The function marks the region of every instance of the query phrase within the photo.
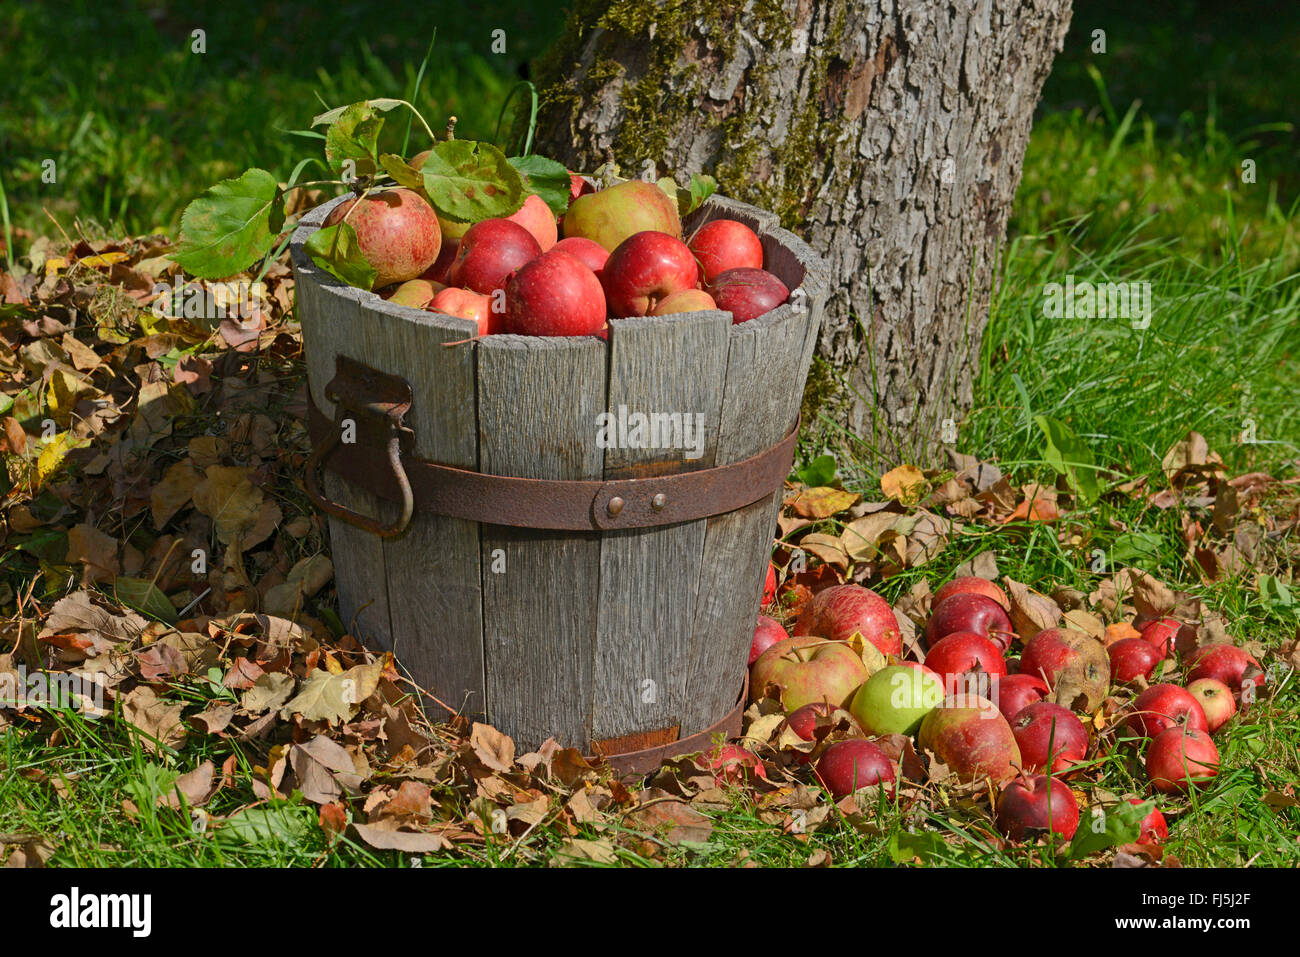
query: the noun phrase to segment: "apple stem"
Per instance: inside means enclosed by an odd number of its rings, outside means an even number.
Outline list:
[[[460,340],[451,341],[440,343],[444,347],[451,347],[458,346],[477,341],[485,337],[481,332],[480,334]]]
[[[459,118],[453,115],[448,118],[445,138],[448,142],[454,140],[454,130]]]

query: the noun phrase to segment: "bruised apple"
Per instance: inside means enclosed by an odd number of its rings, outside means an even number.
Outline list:
[[[376,289],[395,283],[415,279],[431,266],[438,257],[442,241],[442,234],[434,209],[414,190],[396,188],[345,201],[331,211],[323,225],[327,227],[346,221],[355,230],[360,253],[377,274],[372,287]]]
[[[955,772],[960,779],[966,782],[988,778],[996,783],[1008,780],[1015,776],[1022,762],[1020,751],[1010,725],[992,702],[978,696],[963,695],[950,698],[926,715],[920,726],[919,743]]]
[[[827,588],[815,594],[805,605],[794,627],[794,635],[816,635],[838,641],[846,641],[856,632],[885,655],[899,655],[902,650],[901,630],[890,604],[874,592],[857,584],[845,584]]]
[[[1027,642],[1022,652],[1019,669],[1020,673],[1038,676],[1052,689],[1051,700],[1067,707],[1073,707],[1081,696],[1083,709],[1090,710],[1101,704],[1109,687],[1110,664],[1104,645],[1091,636],[1069,628],[1052,628],[1040,632]]]

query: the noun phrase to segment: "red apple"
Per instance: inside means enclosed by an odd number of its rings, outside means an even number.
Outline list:
[[[769,647],[751,667],[750,691],[752,700],[758,700],[769,685],[776,686],[782,704],[787,712],[814,702],[826,702],[846,709],[855,691],[868,677],[867,667],[856,653],[844,643],[813,636],[796,636]]]
[[[956,632],[973,632],[991,640],[1004,652],[1014,638],[1014,632],[1008,615],[996,601],[983,595],[968,593],[956,593],[934,605],[925,633],[927,647],[932,647],[939,639]]]
[[[999,678],[994,684],[994,700],[1003,716],[1010,722],[1027,705],[1044,699],[1049,694],[1049,688],[1039,677],[1026,674],[1016,674]]]
[[[439,254],[432,265],[422,273],[419,278],[444,286],[449,284],[451,266],[455,259],[459,248],[459,238],[454,238],[444,229],[442,235],[443,239]]]
[[[495,218],[483,220],[471,226],[462,239],[455,259],[450,267],[449,278],[450,285],[463,287],[485,295],[491,295],[497,288],[502,288],[515,270],[540,256],[541,248],[534,236],[522,226],[506,219]]]
[[[1220,753],[1206,731],[1187,727],[1172,726],[1152,738],[1146,757],[1146,768],[1149,780],[1157,791],[1168,793],[1187,791],[1192,787],[1207,784],[1218,774]]]
[[[1258,687],[1263,687],[1265,676],[1260,663],[1243,649],[1229,643],[1212,643],[1195,648],[1185,660],[1190,669],[1186,677],[1189,682],[1204,678],[1213,678],[1228,686],[1235,694],[1240,695],[1248,682],[1252,682]]]
[[[767,776],[765,765],[754,753],[735,744],[724,744],[704,754],[696,761],[696,766],[704,770],[713,772],[715,781],[718,786],[725,784],[735,784],[751,780],[756,777],[766,780]]]
[[[1105,648],[1100,641],[1084,633],[1067,628],[1052,628],[1040,632],[1027,642],[1022,652],[1019,667],[1020,673],[1029,674],[1042,678],[1052,690],[1050,697],[1059,704],[1073,707],[1080,696],[1084,698],[1083,708],[1090,710],[1101,703],[1109,687],[1110,666]]]
[[[1153,806],[1152,810],[1143,818],[1140,824],[1140,831],[1136,843],[1161,844],[1168,836],[1167,822],[1159,808]],[[1127,803],[1135,806],[1139,806],[1145,803],[1142,799],[1130,798]]]
[[[918,740],[922,747],[932,752],[963,781],[991,778],[996,783],[1015,777],[1022,761],[1011,726],[990,701],[976,696],[958,696],[946,700],[942,706],[929,711],[921,723]]]
[[[1176,638],[1183,624],[1175,619],[1166,617],[1145,623],[1139,629],[1142,640],[1146,641],[1158,649],[1161,657],[1168,657],[1174,649]]]
[[[932,598],[932,606],[936,606],[951,595],[958,594],[977,594],[994,600],[1006,610],[1010,609],[1009,601],[1004,591],[993,582],[978,576],[961,576],[951,580],[939,588]]]
[[[707,292],[696,289],[689,289],[670,294],[657,302],[648,315],[662,316],[701,311],[714,310],[717,306]]]
[[[885,752],[878,745],[863,739],[846,739],[831,744],[816,763],[816,776],[837,801],[858,789],[870,785],[882,785],[889,796],[893,798],[895,775],[893,766]]]
[[[673,293],[696,288],[698,281],[698,267],[689,249],[681,240],[662,232],[649,230],[634,234],[623,241],[610,255],[600,277],[605,290],[609,311],[612,317],[633,317],[647,315],[658,301]]]
[[[794,635],[815,635],[837,641],[846,641],[856,632],[860,632],[864,639],[886,655],[900,655],[902,650],[901,632],[893,610],[886,601],[874,592],[859,585],[846,584],[831,587],[816,593],[804,606],[794,628]]]
[[[345,220],[355,230],[361,255],[378,272],[372,288],[377,289],[390,284],[417,278],[436,261],[441,247],[442,235],[436,214],[431,206],[416,192],[408,189],[398,188],[370,194],[363,199],[353,198],[345,201],[331,211],[323,224],[328,228]]]
[[[786,719],[787,725],[794,734],[804,741],[814,741],[817,721],[819,717],[829,716],[836,710],[835,706],[824,702],[814,702],[803,706],[790,713]]]
[[[557,244],[558,232],[556,218],[544,200],[539,195],[534,194],[527,197],[520,209],[505,218],[525,228],[536,239],[542,253],[548,251]]]
[[[938,640],[926,654],[925,664],[942,677],[950,687],[959,677],[971,672],[977,672],[981,675],[1006,676],[1006,667],[999,648],[996,644],[983,636],[972,632],[955,632]],[[991,684],[988,690],[992,695]]]
[[[748,664],[753,665],[763,652],[773,645],[790,637],[780,623],[770,617],[759,615],[750,651]]]
[[[714,278],[706,288],[714,300],[718,309],[732,313],[734,325],[765,314],[785,302],[789,296],[789,290],[779,278],[763,269],[745,268],[736,268],[725,271]]]
[[[689,244],[691,250],[698,259],[705,283],[711,282],[722,273],[734,268],[746,268],[761,269],[764,264],[764,253],[760,239],[750,228],[735,220],[721,219],[708,222],[696,231]]]
[[[769,563],[764,585],[761,601],[762,606],[767,606],[771,604],[775,601],[778,582],[776,568],[773,564]]]
[[[510,277],[505,289],[505,313],[503,327],[506,332],[523,335],[556,336],[599,335],[605,325],[606,308],[602,287],[595,274],[573,257],[561,252],[550,251],[524,264]]]
[[[652,230],[665,233],[677,239],[681,239],[681,226],[676,200],[654,184],[632,180],[573,199],[565,215],[564,222],[565,237],[578,236],[593,240],[611,252],[628,237],[643,231]]]
[[[1134,733],[1153,738],[1168,729],[1182,725],[1201,731],[1208,731],[1208,723],[1204,712],[1198,700],[1186,690],[1173,684],[1164,683],[1151,686],[1139,694],[1133,703],[1132,711],[1126,720],[1126,724]]]
[[[1011,721],[1012,730],[1021,753],[1024,769],[1036,772],[1050,771],[1055,774],[1063,774],[1085,760],[1088,746],[1088,733],[1077,716],[1066,708],[1048,701],[1041,701],[1026,706]]]
[[[1054,832],[1066,840],[1072,839],[1079,824],[1079,808],[1074,795],[1063,781],[1042,775],[1026,778],[1017,778],[1005,787],[998,799],[996,821],[999,831],[1012,842],[1021,842],[1032,835],[1042,832]]]
[[[1237,713],[1237,705],[1231,689],[1224,683],[1215,678],[1197,678],[1187,685],[1187,690],[1201,705],[1207,721],[1207,731],[1213,734]]]
[[[589,194],[596,191],[594,186],[587,180],[579,174],[569,171],[570,183],[570,204],[580,196]]]
[[[581,237],[569,237],[559,241],[552,247],[552,251],[561,251],[572,256],[580,261],[599,277],[609,257],[610,253],[597,243]]]
[[[1158,647],[1142,638],[1126,638],[1113,643],[1107,650],[1110,661],[1111,679],[1114,684],[1128,684],[1138,677],[1149,678],[1163,657]]]
[[[492,301],[490,297],[469,290],[451,286],[436,293],[426,307],[430,310],[454,316],[475,322],[478,326],[480,335],[487,335],[501,331],[501,317],[492,312]]]

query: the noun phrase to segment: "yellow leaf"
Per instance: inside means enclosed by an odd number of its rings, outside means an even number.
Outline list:
[[[107,267],[117,263],[126,261],[130,258],[127,253],[119,251],[114,251],[101,254],[93,255],[79,259],[78,263],[94,267]]]
[[[867,670],[869,676],[884,668],[888,664],[884,654],[874,645],[867,641],[859,631],[855,631],[845,642],[862,660]]]
[[[848,508],[859,499],[857,494],[830,487],[805,488],[789,503],[796,513],[804,518],[819,519],[826,518]]]
[[[44,268],[45,268],[46,275],[50,275],[58,272],[58,271],[67,267],[67,260],[62,257],[53,257],[46,260]]]
[[[920,469],[910,464],[903,464],[884,474],[881,479],[881,488],[886,497],[906,505],[918,503],[928,490],[928,483]]]
[[[37,470],[38,482],[42,483],[61,468],[67,454],[72,450],[88,443],[90,439],[75,439],[70,431],[56,434],[45,446],[37,459]]]

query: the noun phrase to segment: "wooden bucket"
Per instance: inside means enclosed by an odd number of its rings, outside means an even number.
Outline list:
[[[609,757],[625,770],[640,770],[674,754],[706,748],[712,731],[737,731],[746,665],[773,540],[782,482],[768,478],[739,509],[674,523],[630,528],[607,527],[596,504],[587,530],[519,527],[440,514],[419,504],[403,533],[385,538],[331,515],[330,530],[342,621],[363,642],[394,651],[415,681],[462,714],[488,721],[529,749],[548,739]],[[341,420],[327,389],[344,356],[410,384],[405,455],[471,472],[536,479],[606,482],[712,469],[749,459],[781,443],[794,430],[828,288],[826,265],[770,214],[716,195],[684,220],[686,234],[711,219],[732,218],[750,225],[762,238],[768,267],[793,291],[789,303],[740,325],[722,311],[611,321],[608,339],[493,336],[449,346],[475,334],[473,322],[387,303],[373,293],[347,286],[316,267],[302,247],[340,198],[306,214],[292,238],[292,258],[316,424]],[[636,412],[697,414],[703,426],[699,449],[604,447],[598,425],[617,424],[622,407],[625,422]],[[345,508],[389,522],[397,513],[391,479],[384,498],[368,480],[342,478],[326,458],[324,495]]]

